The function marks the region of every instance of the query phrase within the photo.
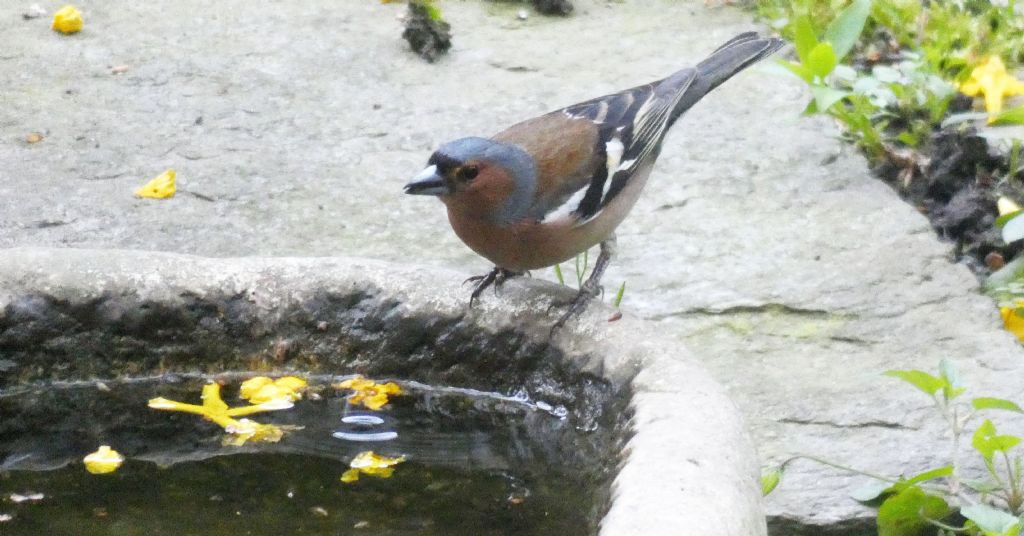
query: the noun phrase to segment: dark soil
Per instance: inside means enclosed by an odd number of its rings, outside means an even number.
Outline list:
[[[564,16],[570,14],[573,10],[573,5],[570,0],[532,0],[532,4],[537,11],[543,14],[550,15],[560,15]]]
[[[407,41],[415,52],[429,62],[433,63],[451,48],[451,27],[446,21],[432,19],[428,7],[416,1],[410,1],[408,5],[409,11],[402,37]]]
[[[1024,191],[1001,179],[1006,175],[1007,159],[992,149],[984,138],[978,135],[974,128],[954,125],[935,132],[919,151],[889,147],[887,157],[875,167],[875,172],[921,212],[929,218],[933,227],[940,237],[954,243],[954,259],[969,266],[979,278],[983,278],[1021,253],[1021,243],[1005,244],[995,223],[998,216],[997,199],[1004,194],[1019,200]],[[965,98],[951,107],[950,113],[966,110],[970,105],[970,100]]]

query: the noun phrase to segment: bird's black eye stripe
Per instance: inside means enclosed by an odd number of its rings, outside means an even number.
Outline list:
[[[441,175],[445,175],[450,171],[461,165],[461,161],[438,152],[435,152],[430,158],[427,165],[436,165]]]
[[[459,168],[457,172],[457,175],[460,180],[467,181],[474,179],[477,175],[479,171],[478,167],[475,165],[466,165]]]

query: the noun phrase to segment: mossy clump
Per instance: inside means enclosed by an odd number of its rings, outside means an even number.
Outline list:
[[[403,37],[417,54],[430,62],[434,62],[451,48],[451,26],[443,20],[440,10],[432,2],[417,0],[409,1],[409,12],[403,33]]]

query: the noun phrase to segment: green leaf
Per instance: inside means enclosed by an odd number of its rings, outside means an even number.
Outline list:
[[[988,533],[993,533],[1000,536],[1008,535],[1008,531],[1012,530],[1014,525],[1017,525],[1017,532],[1020,529],[1019,520],[1014,516],[1006,512],[999,510],[988,505],[980,503],[961,508],[960,513],[966,518],[972,521],[980,528]]]
[[[926,494],[921,488],[914,486],[906,489],[899,493],[888,498],[879,508],[877,520],[878,536],[905,536],[918,535],[928,524],[924,517],[931,519],[942,519],[948,515],[949,508],[944,499],[938,496]]]
[[[798,57],[802,63],[806,63],[810,53],[819,43],[814,29],[809,16],[800,16],[794,22],[794,44]]]
[[[995,409],[1024,413],[1024,410],[1017,404],[1011,401],[1003,399],[986,397],[980,397],[972,400],[973,407],[978,410],[989,409]]]
[[[798,77],[805,81],[806,83],[811,84],[814,82],[814,73],[804,65],[784,60],[779,60],[779,64],[783,66]]]
[[[783,472],[780,467],[774,467],[763,471],[761,477],[761,485],[762,495],[766,496],[772,492],[777,487],[781,480]]]
[[[1002,112],[993,117],[990,124],[995,125],[1019,125],[1024,124],[1024,106],[1020,106]]]
[[[961,480],[961,483],[967,487],[982,494],[992,493],[1003,488],[999,483],[992,480]]]
[[[838,90],[826,86],[818,85],[812,85],[811,89],[814,100],[816,111],[827,111],[835,104],[844,98],[850,95],[850,92]]]
[[[1004,452],[1011,449],[1021,442],[1021,438],[1010,435],[998,435],[995,426],[990,420],[986,419],[978,428],[972,436],[972,445],[986,460],[990,462],[996,452]]]
[[[802,63],[808,68],[817,76],[823,79],[833,71],[838,62],[836,55],[831,44],[826,42],[817,44],[810,52],[807,59]]]
[[[850,493],[850,497],[860,502],[869,502],[877,499],[884,494],[891,492],[891,487],[888,483],[879,481],[873,481],[868,484],[856,489]]]
[[[923,472],[905,481],[900,482],[893,487],[897,489],[901,489],[918,484],[918,483],[948,476],[953,473],[953,466],[944,466],[942,467]]]
[[[617,292],[613,303],[615,308],[619,308],[623,299],[626,285],[626,281],[623,281],[619,288]]]
[[[995,220],[995,225],[1000,228],[1005,226],[1006,222],[1014,218],[1024,212],[1024,210],[1018,210],[1000,216]]]
[[[900,379],[914,386],[929,395],[934,395],[938,390],[946,388],[948,383],[945,379],[940,378],[919,370],[889,370],[884,373],[884,375]]]
[[[948,401],[954,399],[966,390],[962,388],[962,384],[957,369],[952,361],[944,358],[940,362],[939,367],[940,377],[947,383],[943,387],[943,396]]]
[[[871,10],[871,0],[855,0],[834,19],[825,32],[825,41],[831,43],[837,58],[842,59],[853,48],[863,30]]]

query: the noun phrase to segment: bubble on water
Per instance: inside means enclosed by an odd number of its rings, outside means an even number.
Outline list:
[[[559,406],[555,407],[551,412],[552,415],[561,419],[567,418],[568,412],[567,407],[559,405]]]
[[[364,425],[369,426],[383,424],[385,420],[375,415],[363,414],[354,414],[342,417],[342,422],[349,424]]]
[[[371,442],[392,440],[398,437],[398,433],[394,431],[374,432],[354,432],[336,431],[332,433],[332,437],[344,440],[358,442]]]

